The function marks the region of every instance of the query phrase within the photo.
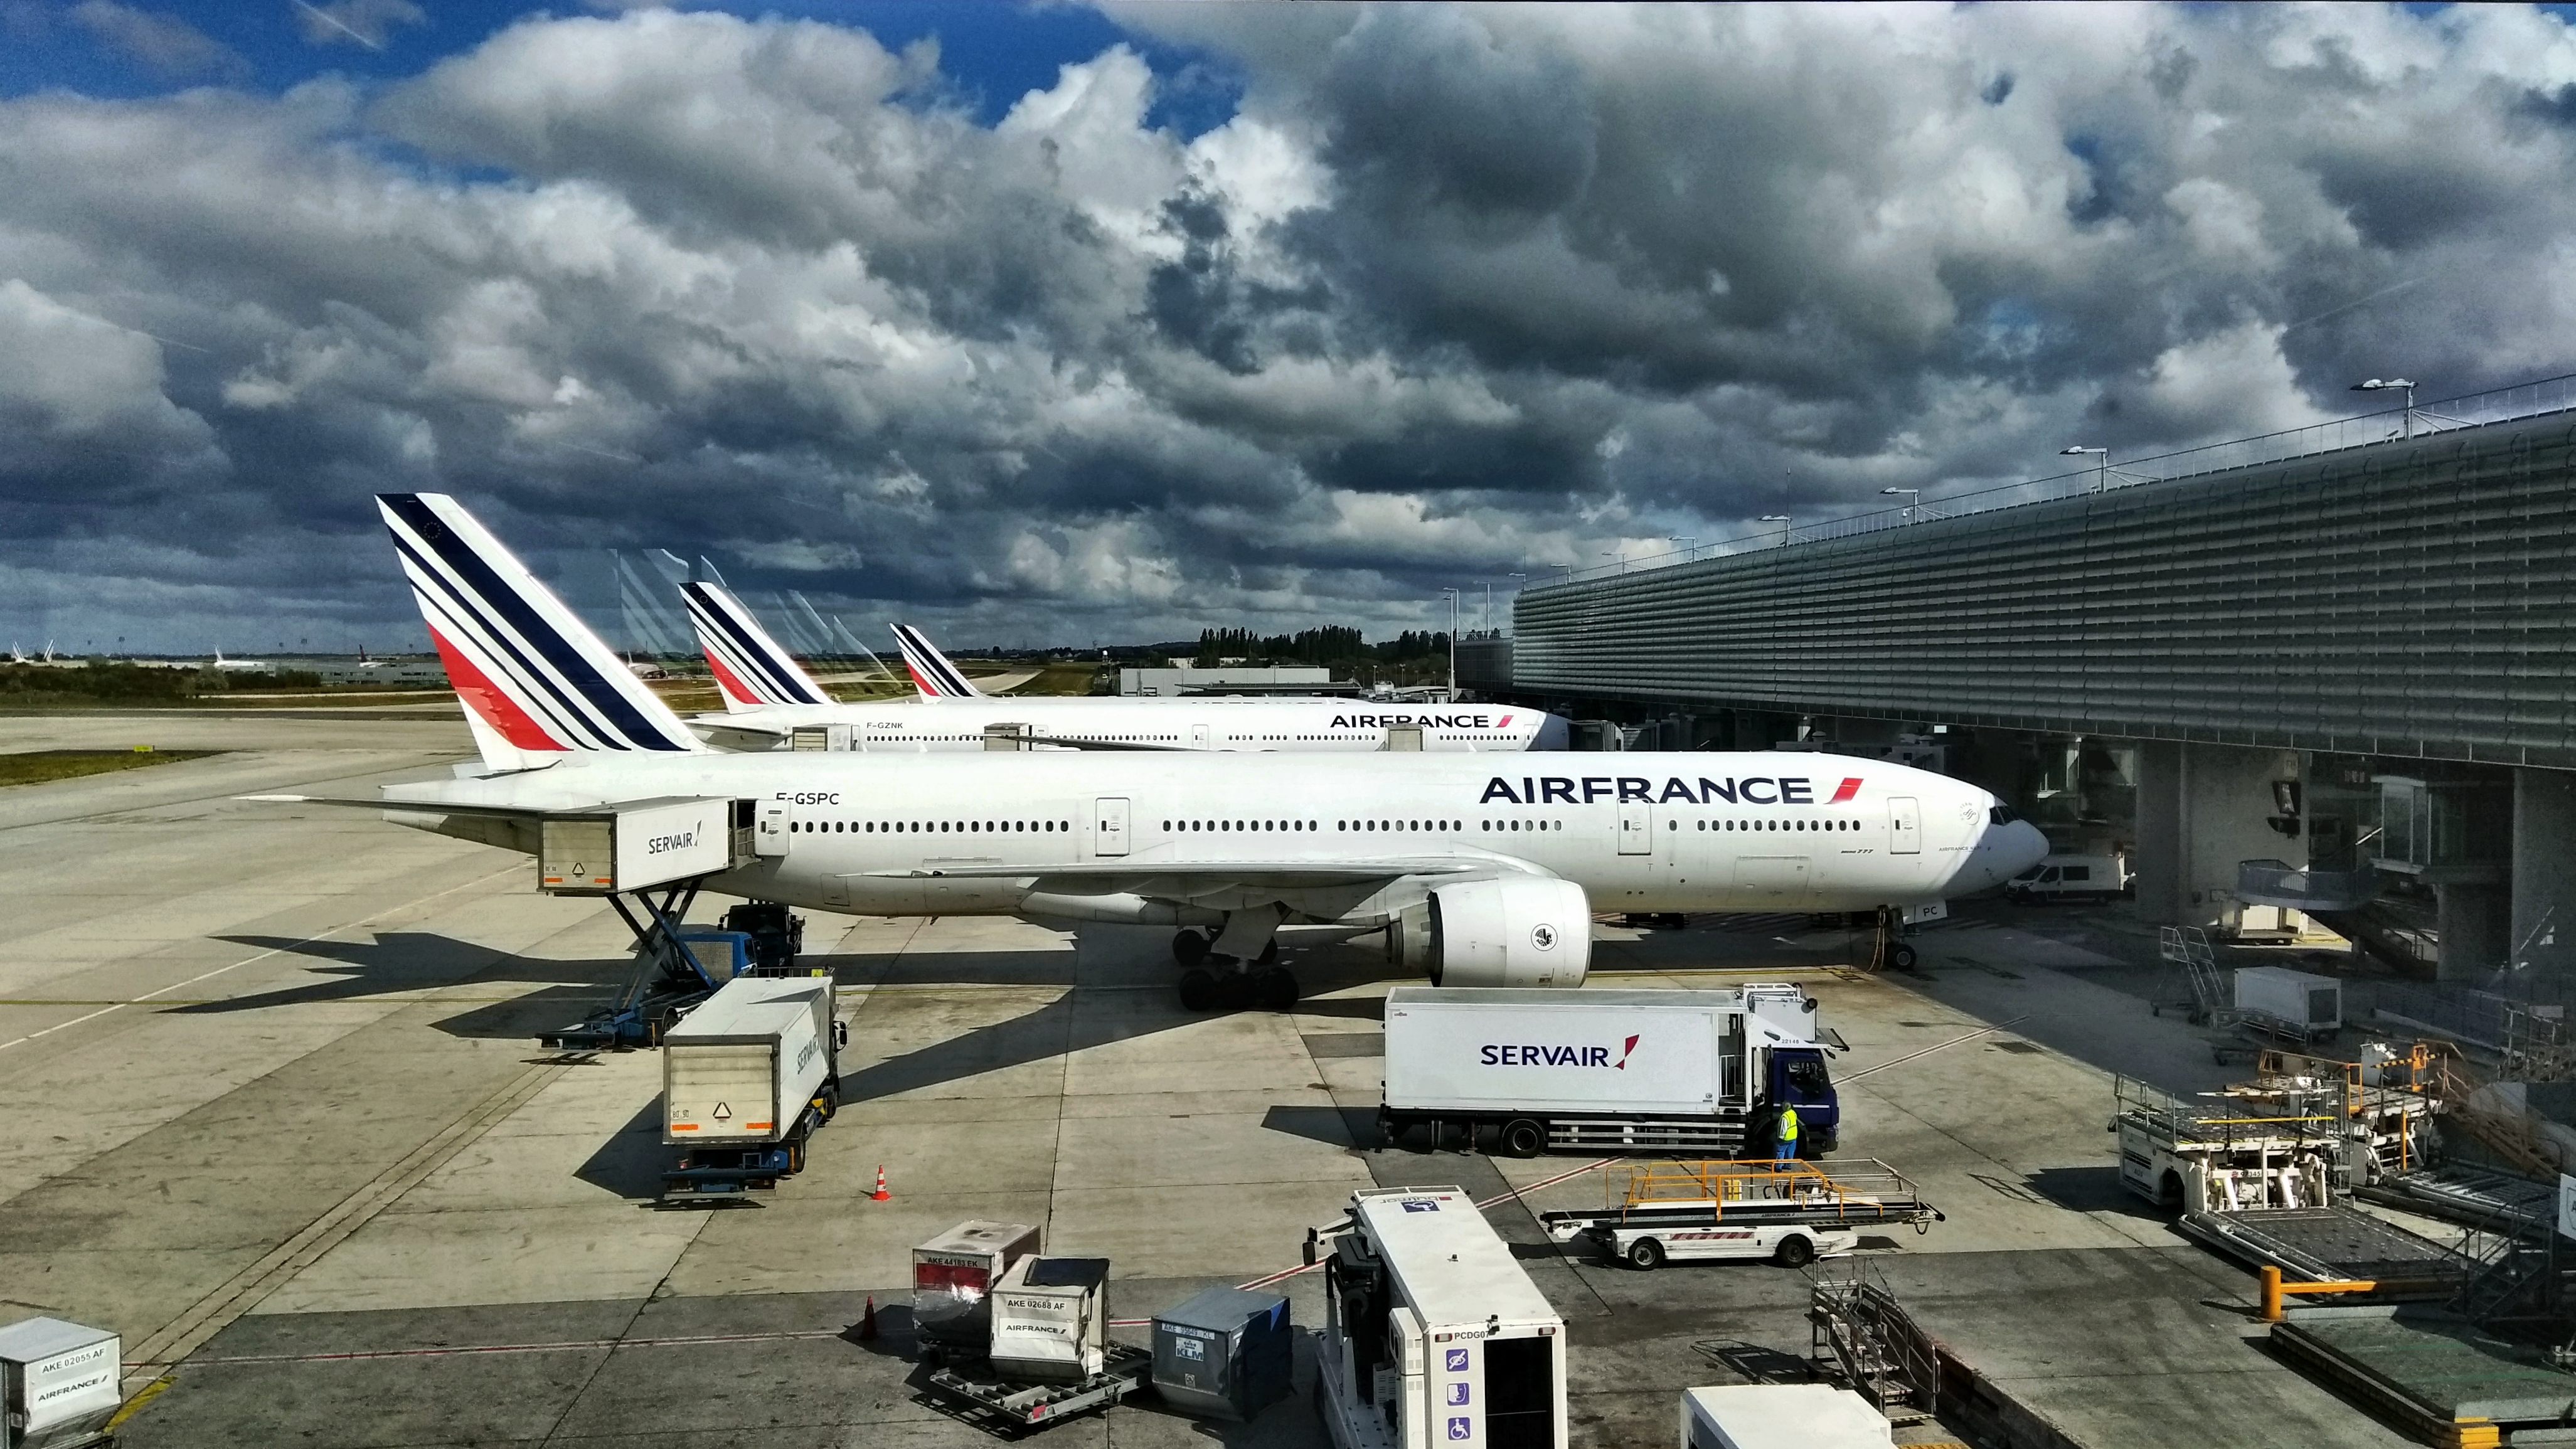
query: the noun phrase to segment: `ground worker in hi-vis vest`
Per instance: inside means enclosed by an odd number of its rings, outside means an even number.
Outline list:
[[[1778,1116],[1775,1164],[1794,1163],[1798,1150],[1799,1119],[1796,1107],[1792,1104],[1783,1104]]]

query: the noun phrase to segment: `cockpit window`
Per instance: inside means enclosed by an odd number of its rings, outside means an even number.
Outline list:
[[[1998,825],[2005,825],[2017,822],[2022,818],[2010,805],[1997,803],[1990,810],[1991,823]]]

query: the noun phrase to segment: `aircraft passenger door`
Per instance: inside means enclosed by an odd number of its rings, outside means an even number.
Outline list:
[[[1095,819],[1093,839],[1093,855],[1100,857],[1125,857],[1129,852],[1129,801],[1124,798],[1098,798],[1095,803]]]
[[[1651,855],[1653,850],[1653,825],[1651,807],[1641,803],[1624,803],[1619,806],[1618,851],[1621,855]]]
[[[1918,800],[1907,797],[1897,797],[1889,800],[1890,854],[1919,854],[1921,850],[1921,832]]]
[[[1205,751],[1211,747],[1210,726],[1204,723],[1191,725],[1191,748]]]
[[[792,807],[786,800],[770,799],[759,802],[754,838],[754,854],[761,857],[776,857],[788,854],[790,829],[794,818]]]

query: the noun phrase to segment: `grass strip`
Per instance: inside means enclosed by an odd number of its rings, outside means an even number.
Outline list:
[[[222,752],[209,750],[162,750],[147,748],[117,750],[95,749],[64,749],[0,753],[0,786],[48,782],[207,757]]]

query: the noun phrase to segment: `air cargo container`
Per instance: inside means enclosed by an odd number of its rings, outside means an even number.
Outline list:
[[[2234,1007],[2244,1021],[2278,1035],[2311,1041],[2333,1036],[2343,1025],[2341,984],[2338,979],[2279,967],[2238,968],[2234,973]]]
[[[121,1337],[116,1333],[39,1316],[0,1329],[0,1449],[70,1449],[74,1446],[104,1442],[107,1423],[121,1404]]]
[[[689,1149],[676,1170],[664,1173],[666,1190],[674,1194],[726,1193],[775,1186],[776,1179],[802,1170],[806,1137],[830,1118],[838,1102],[837,1053],[844,1031],[834,1019],[833,982],[827,977],[780,978],[744,976],[729,981],[664,1036],[665,1143]]]
[[[912,1318],[921,1359],[933,1362],[954,1354],[980,1358],[988,1352],[991,1327],[989,1295],[1014,1263],[1039,1251],[1042,1237],[1037,1227],[969,1219],[913,1249]]]
[[[1082,1383],[1100,1376],[1106,1363],[1106,1287],[1109,1259],[1032,1256],[1019,1259],[1008,1268],[991,1295],[990,1365],[996,1374],[1010,1380],[1029,1383]]]
[[[1466,1192],[1453,1187],[1369,1189],[1357,1193],[1345,1222],[1309,1232],[1307,1260],[1325,1262],[1326,1324],[1317,1339],[1318,1408],[1337,1449],[1431,1449],[1434,1445],[1463,1444],[1499,1449],[1561,1449],[1568,1443],[1565,1324]]]
[[[1292,1334],[1285,1297],[1221,1286],[1208,1288],[1180,1305],[1155,1315],[1151,1325],[1154,1385],[1165,1404],[1182,1412],[1249,1421],[1263,1407],[1291,1392]]]
[[[1860,1393],[1823,1384],[1752,1384],[1684,1390],[1680,1410],[1681,1449],[1891,1449],[1895,1442],[1890,1419]]]
[[[1431,1129],[1435,1147],[1453,1126],[1471,1135],[1491,1128],[1499,1150],[1526,1156],[1545,1150],[1682,1150],[1721,1156],[1770,1152],[1781,1107],[1794,1103],[1799,1119],[1798,1154],[1812,1158],[1832,1152],[1837,1144],[1840,1111],[1825,1059],[1842,1041],[1816,1022],[1814,1001],[1791,984],[1753,984],[1717,991],[1395,987],[1386,998],[1384,1090],[1379,1127],[1388,1140],[1417,1125]]]

